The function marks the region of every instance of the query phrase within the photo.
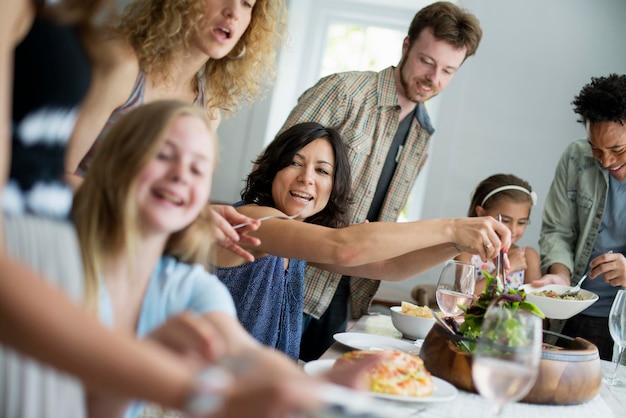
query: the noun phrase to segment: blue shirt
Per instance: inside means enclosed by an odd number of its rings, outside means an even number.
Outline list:
[[[280,350],[296,361],[299,356],[300,341],[302,330],[303,297],[304,277],[306,262],[302,260],[289,259],[289,268],[285,271],[284,258],[272,255],[267,255],[252,262],[233,267],[217,268],[216,273],[220,280],[226,285],[235,301],[238,317],[244,328],[256,339],[264,345]]]
[[[626,181],[622,182],[616,180],[613,176],[609,176],[609,183],[608,192],[606,198],[606,203],[602,220],[589,262],[599,255],[612,251],[616,253],[623,253],[626,249],[626,213],[623,209],[626,205]],[[599,295],[599,300],[584,311],[586,315],[602,317],[608,317],[612,302],[620,287],[614,287],[603,281],[603,274],[592,280],[586,280],[581,287]]]
[[[209,273],[200,265],[191,265],[180,262],[171,257],[164,256],[160,260],[153,272],[144,297],[137,325],[136,333],[139,337],[143,337],[167,321],[168,318],[184,311],[190,311],[200,314],[211,312],[224,312],[231,315],[236,316],[235,306],[228,290],[215,276]],[[101,282],[99,293],[99,311],[101,321],[111,327],[114,322],[114,317],[109,294],[103,282]],[[127,418],[138,417],[143,407],[142,402],[135,402],[129,408],[123,417]]]

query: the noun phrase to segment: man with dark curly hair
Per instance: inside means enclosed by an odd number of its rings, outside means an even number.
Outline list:
[[[606,77],[593,78],[589,84],[585,85],[572,103],[587,131],[587,138],[576,141],[568,146],[559,161],[551,187],[545,202],[540,239],[541,261],[543,270],[548,274],[539,281],[543,283],[575,284],[588,269],[590,278],[582,284],[583,288],[599,295],[599,300],[580,314],[566,321],[563,331],[566,335],[582,337],[596,344],[602,359],[611,361],[613,350],[613,342],[608,330],[608,317],[610,308],[617,291],[626,284],[626,156],[626,75],[612,74]]]

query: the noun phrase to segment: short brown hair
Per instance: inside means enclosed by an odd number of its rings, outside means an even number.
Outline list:
[[[466,58],[474,55],[479,45],[482,35],[482,30],[478,20],[472,13],[449,2],[436,2],[417,12],[412,21],[408,31],[409,43],[410,47],[419,36],[424,29],[431,28],[436,39],[447,42],[458,49],[466,48]]]

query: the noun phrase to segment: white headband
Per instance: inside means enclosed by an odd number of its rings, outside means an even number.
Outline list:
[[[532,205],[533,207],[537,201],[537,195],[534,191],[532,192],[525,188],[520,186],[514,185],[505,185],[507,186],[502,186],[495,189],[488,193],[482,201],[480,206],[484,206],[485,202],[491,197],[497,193],[507,190],[518,190],[523,192],[527,194],[531,197]]]

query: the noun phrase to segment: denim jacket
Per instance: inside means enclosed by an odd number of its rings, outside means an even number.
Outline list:
[[[585,138],[571,143],[563,153],[555,171],[555,175],[545,202],[539,243],[542,269],[545,273],[552,264],[559,263],[565,265],[570,271],[572,279],[577,280],[586,270],[602,220],[606,202],[609,178],[609,174],[592,155],[591,148]]]

